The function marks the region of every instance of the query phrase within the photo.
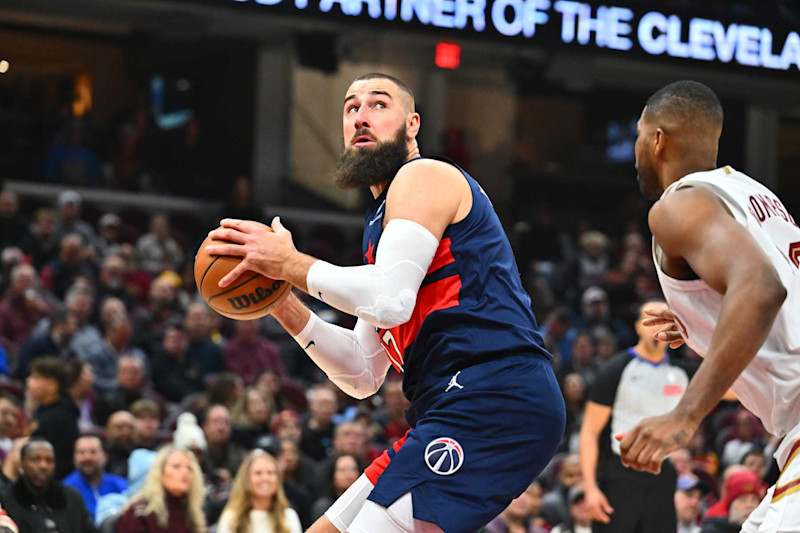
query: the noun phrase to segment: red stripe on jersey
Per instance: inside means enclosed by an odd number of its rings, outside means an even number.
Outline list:
[[[427,273],[428,274],[454,262],[456,262],[451,250],[451,240],[449,237],[441,240]]]
[[[403,371],[405,349],[415,340],[422,324],[427,315],[435,311],[459,306],[459,293],[462,286],[459,275],[454,275],[429,284],[421,288],[418,293],[416,305],[411,317],[408,322],[387,330],[381,330],[378,335],[394,368],[400,372]]]
[[[378,479],[388,466],[391,461],[387,449],[377,458],[363,471],[373,486],[376,485]],[[397,453],[406,441],[409,429],[405,434],[405,435],[396,441],[392,447],[394,453]]]

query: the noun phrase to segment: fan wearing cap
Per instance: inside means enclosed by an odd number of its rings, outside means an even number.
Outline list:
[[[698,477],[692,474],[679,475],[674,500],[678,522],[678,526],[677,533],[700,533],[700,528],[698,525],[698,521],[700,514],[700,505],[702,496],[707,490]]]
[[[584,486],[583,482],[578,482],[571,487],[568,494],[568,501],[570,514],[570,518],[564,523],[557,525],[552,531],[552,533],[592,533],[592,515],[586,501]]]
[[[59,210],[54,232],[60,239],[67,235],[74,233],[80,235],[84,245],[88,245],[93,243],[96,236],[92,226],[80,218],[82,203],[82,198],[80,194],[72,190],[64,190],[58,195],[57,204]]]
[[[738,533],[750,514],[756,509],[766,493],[766,488],[764,484],[755,473],[748,471],[736,473],[730,476],[725,485],[725,497],[722,501],[727,510],[727,516],[707,518],[702,525],[701,533]]]

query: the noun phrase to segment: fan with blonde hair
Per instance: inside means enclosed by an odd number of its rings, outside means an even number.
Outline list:
[[[188,464],[191,471],[191,477],[186,494],[180,498],[185,511],[186,521],[186,527],[193,532],[205,532],[206,524],[203,508],[205,496],[202,472],[193,453],[187,450],[181,449],[169,445],[161,448],[158,452],[149,470],[143,486],[128,502],[120,511],[124,515],[132,513],[139,517],[154,517],[157,525],[161,530],[166,530],[170,522],[169,510],[167,504],[167,498],[168,494],[164,484],[165,469],[169,460],[176,454],[181,454],[188,460]]]
[[[298,516],[290,507],[282,486],[282,480],[277,461],[273,456],[260,449],[256,449],[245,457],[233,481],[229,501],[224,509],[218,525],[218,533],[293,533],[302,531]],[[259,512],[267,515],[261,520],[253,520]],[[254,478],[259,487],[254,487]]]

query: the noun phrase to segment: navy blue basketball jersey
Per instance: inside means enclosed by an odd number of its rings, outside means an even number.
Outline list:
[[[445,158],[436,158],[459,168],[470,186],[473,200],[470,212],[463,220],[448,226],[419,290],[415,308],[409,321],[391,329],[378,329],[379,337],[394,368],[404,374],[403,386],[406,397],[414,404],[412,410],[420,414],[429,399],[426,393],[433,385],[465,368],[509,355],[525,354],[550,356],[545,349],[531,306],[530,298],[523,287],[510,244],[490,200],[477,182],[464,171]],[[364,263],[373,263],[383,229],[383,216],[388,186],[367,211],[363,241]],[[413,424],[414,414],[410,413],[409,422]]]

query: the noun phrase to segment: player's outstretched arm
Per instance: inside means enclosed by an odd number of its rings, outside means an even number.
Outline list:
[[[676,408],[668,414],[644,420],[621,439],[623,463],[636,469],[657,472],[667,454],[688,442],[702,420],[718,402],[753,358],[763,343],[786,296],[786,292],[774,267],[745,228],[733,218],[717,197],[704,188],[689,188],[679,190],[661,200],[651,209],[649,221],[655,239],[667,257],[684,261],[695,274],[723,296],[721,312],[706,356]]]
[[[359,319],[353,331],[325,322],[307,308],[293,293],[272,313],[278,321],[298,343],[315,363],[342,391],[351,396],[360,399],[366,398],[378,391],[384,380],[390,365],[373,327]]]

